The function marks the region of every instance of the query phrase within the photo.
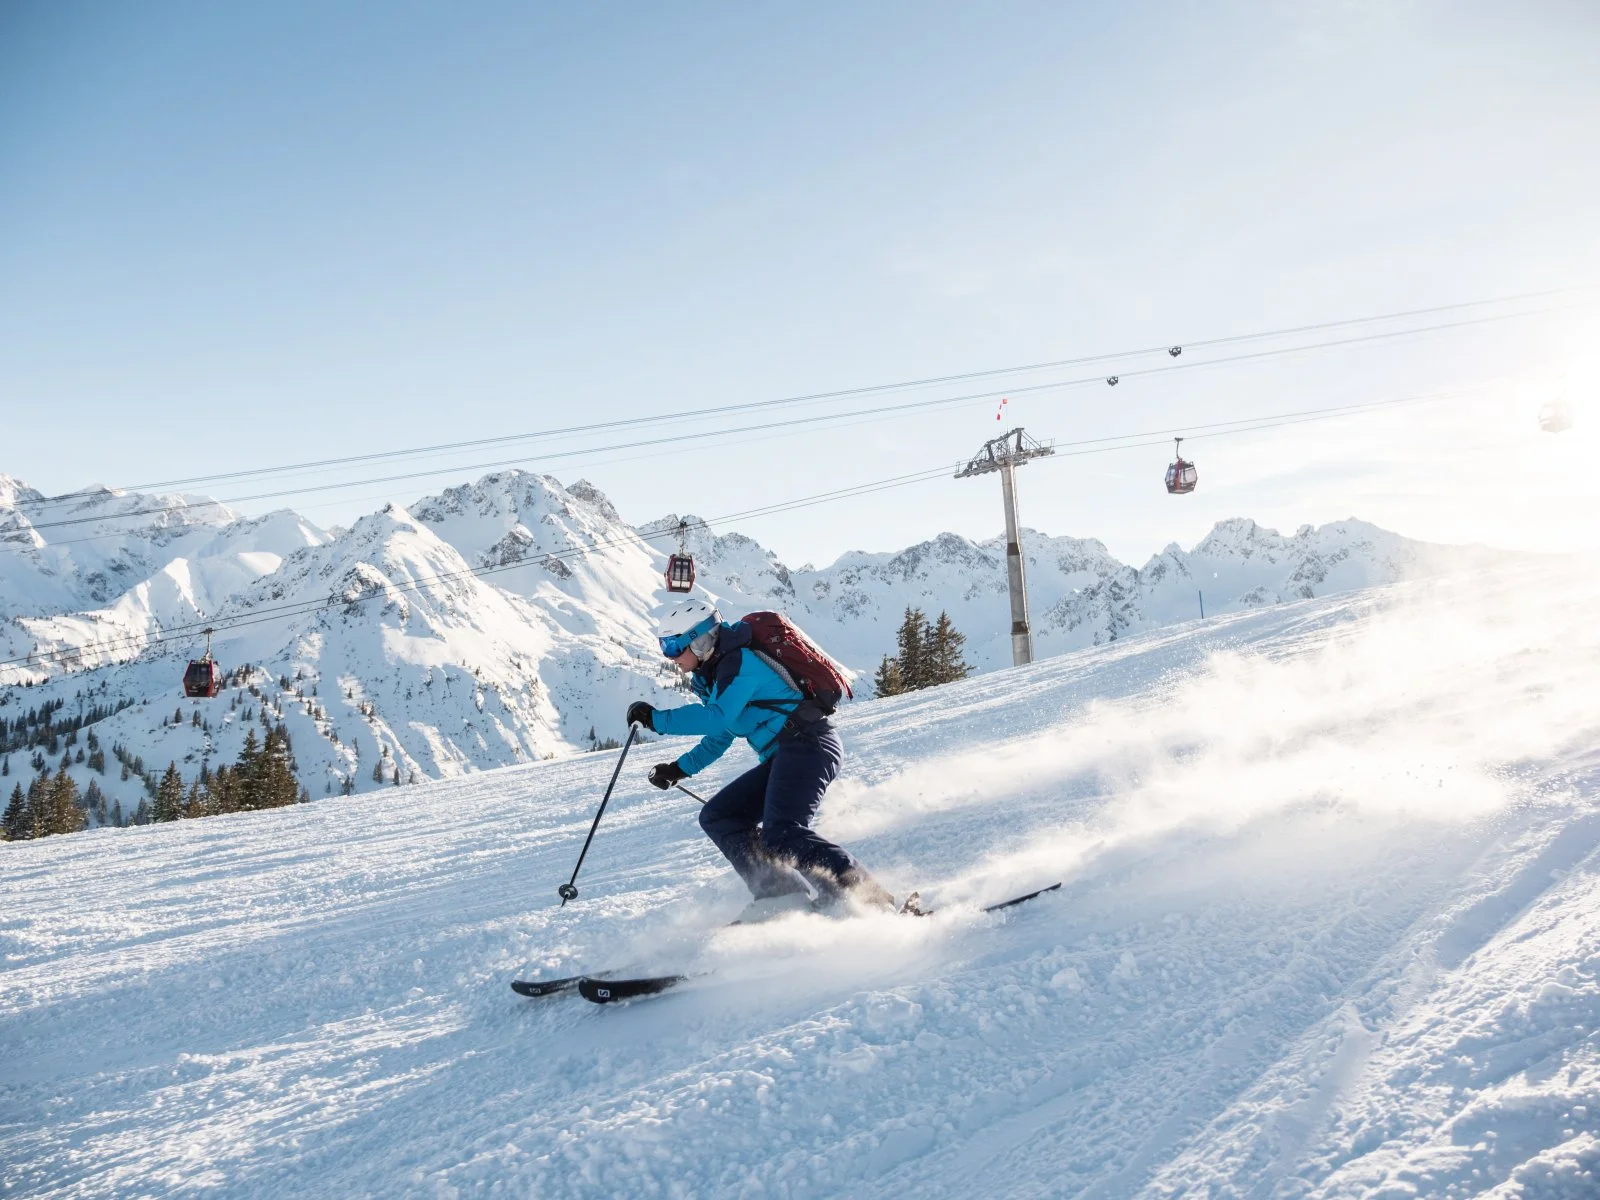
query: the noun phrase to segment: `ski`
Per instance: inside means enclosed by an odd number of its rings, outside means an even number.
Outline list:
[[[1020,905],[1061,888],[1064,884],[1059,881],[1053,884],[995,903],[982,907],[979,911],[985,914],[994,913]],[[936,908],[924,908],[921,903],[920,892],[912,892],[898,910],[900,915],[919,917],[931,916],[940,910]]]
[[[1058,890],[1063,887],[1063,882],[1058,882],[1010,899],[983,907],[981,911],[985,913],[993,913],[1025,903],[1042,895]]]
[[[578,980],[577,987],[584,999],[596,1004],[608,1004],[658,994],[688,979],[686,975],[675,974],[669,975],[628,979],[601,979],[585,977]]]
[[[614,979],[585,975],[577,975],[545,980],[511,980],[510,987],[519,995],[529,998],[540,998],[569,994],[576,991],[592,1003],[603,1004],[658,994],[685,980],[687,975],[670,975]],[[1020,905],[1061,888],[1062,882],[1056,883],[983,907],[981,913],[994,913]],[[914,892],[900,911],[903,915],[932,916],[935,909],[924,909],[917,905],[918,894]]]
[[[510,985],[513,991],[522,996],[534,998],[563,994],[576,990],[583,976],[572,976],[555,979],[534,981],[517,979],[511,981]]]
[[[620,979],[606,979],[580,976],[576,981],[577,989],[584,999],[596,1004],[608,1004],[657,995],[689,979],[687,974],[668,975]],[[1059,882],[983,907],[982,913],[996,913],[1028,902],[1046,894],[1059,890],[1064,884]],[[902,908],[906,915],[924,916],[931,915],[933,910],[922,910],[918,908]],[[572,980],[556,980],[545,986],[570,985]],[[908,904],[916,897],[914,893]]]

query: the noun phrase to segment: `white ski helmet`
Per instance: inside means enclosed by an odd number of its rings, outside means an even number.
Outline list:
[[[699,660],[705,661],[714,650],[721,617],[715,606],[704,600],[686,599],[666,611],[657,622],[657,634],[662,652],[667,658],[676,658],[687,649],[692,649]]]

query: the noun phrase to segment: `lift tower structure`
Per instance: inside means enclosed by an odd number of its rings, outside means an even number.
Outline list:
[[[1053,443],[1041,443],[1030,437],[1019,426],[998,438],[986,442],[978,454],[955,474],[958,479],[994,472],[1000,472],[1005,513],[1007,542],[1007,568],[1012,622],[1011,633],[1014,666],[1030,664],[1033,657],[1016,491],[1015,468],[1035,458],[1054,455]]]

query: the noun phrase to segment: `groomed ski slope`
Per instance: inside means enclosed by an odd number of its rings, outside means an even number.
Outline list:
[[[615,754],[601,754],[286,810],[0,846],[0,1159],[6,1195],[828,1196],[1600,1196],[1600,583],[1563,564],[1358,593],[1195,624],[848,711],[846,776],[833,790],[823,824],[900,892],[914,885],[947,910],[930,920],[801,918],[722,929],[743,898],[699,831],[691,799],[649,789],[642,772],[682,744],[634,751],[571,905],[556,905]],[[666,996],[612,1009],[514,996],[509,978],[625,965],[709,972]],[[1062,878],[1063,890],[1002,917],[977,917],[972,906]]]

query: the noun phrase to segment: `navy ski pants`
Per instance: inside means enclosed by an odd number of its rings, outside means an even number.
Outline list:
[[[852,879],[859,866],[847,852],[823,838],[810,828],[827,787],[839,774],[843,748],[831,725],[824,719],[780,734],[775,755],[721,788],[701,809],[700,825],[759,899],[803,890],[794,870],[807,877],[824,897],[838,893],[841,883]]]

